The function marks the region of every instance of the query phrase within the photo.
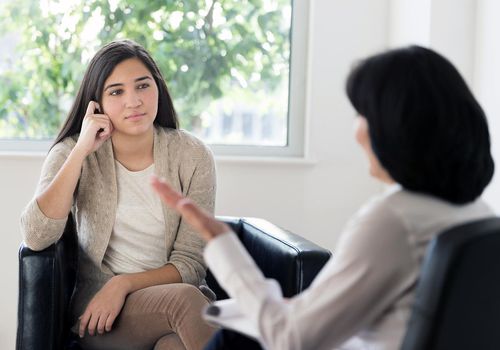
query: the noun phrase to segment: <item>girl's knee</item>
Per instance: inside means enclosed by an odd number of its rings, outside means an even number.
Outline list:
[[[209,302],[202,292],[195,286],[184,283],[179,283],[175,284],[170,284],[153,287],[150,292],[159,303],[167,312],[180,309],[190,310],[191,309],[200,309]]]
[[[192,301],[196,300],[205,301],[206,301],[206,298],[200,290],[196,287],[192,285],[184,283],[181,283],[177,284],[173,284],[172,287],[175,291],[175,293],[180,299],[184,299]]]

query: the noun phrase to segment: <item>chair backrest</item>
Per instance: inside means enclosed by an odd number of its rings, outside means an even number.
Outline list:
[[[417,286],[415,302],[401,350],[468,349],[500,349],[500,218],[495,217],[472,222],[448,229],[433,240],[430,245],[423,263],[421,275]]]
[[[331,252],[300,236],[282,229],[263,219],[251,218],[218,217],[218,219],[230,225],[254,260],[266,277],[279,281],[284,297],[290,297],[299,293],[306,289],[331,256]],[[209,286],[216,294],[218,300],[226,299],[227,295],[214,278],[209,269],[206,280]]]

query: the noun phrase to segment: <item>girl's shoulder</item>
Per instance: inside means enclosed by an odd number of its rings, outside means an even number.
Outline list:
[[[204,142],[194,135],[187,131],[182,129],[176,129],[160,127],[156,127],[156,133],[158,138],[158,142],[162,144],[167,144],[170,149],[174,149],[178,148],[184,152],[189,151],[196,153],[204,153],[211,152],[207,145]]]
[[[72,135],[74,136],[69,136],[65,138],[56,144],[50,149],[49,154],[52,153],[68,153],[74,148],[76,144],[78,139],[78,135]]]

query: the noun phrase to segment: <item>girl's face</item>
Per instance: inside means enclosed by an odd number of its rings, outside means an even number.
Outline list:
[[[130,58],[118,64],[104,83],[104,89],[102,95],[102,113],[106,114],[110,119],[114,128],[114,133],[119,133],[136,136],[152,130],[154,121],[156,117],[158,108],[158,88],[151,73],[143,63],[138,58]]]
[[[368,160],[369,164],[369,169],[370,175],[385,183],[391,184],[395,183],[395,182],[388,173],[385,169],[380,163],[373,151],[369,134],[369,127],[366,118],[360,116],[356,118],[354,126],[355,132],[355,138],[358,143],[362,148]]]

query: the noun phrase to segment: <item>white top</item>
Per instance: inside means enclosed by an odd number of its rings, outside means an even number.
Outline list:
[[[430,240],[438,233],[449,227],[465,222],[494,215],[490,208],[480,200],[462,206],[454,205],[432,197],[413,193],[394,186],[389,191],[369,202],[351,219],[341,236],[334,256],[325,266],[308,289],[299,295],[287,300],[283,298],[278,282],[271,280],[266,280],[235,235],[231,233],[221,235],[209,242],[204,253],[206,262],[223,288],[235,299],[239,307],[256,326],[260,333],[262,344],[268,349],[294,350],[299,349],[399,349],[404,335],[414,296],[414,291],[425,250]]]
[[[141,171],[134,172],[127,169],[115,160],[118,192],[118,202],[115,222],[107,249],[103,259],[103,264],[108,266],[115,274],[142,272],[163,266],[167,263],[165,236],[166,225],[160,198],[154,192],[150,184],[149,178],[154,172],[154,164]]]

